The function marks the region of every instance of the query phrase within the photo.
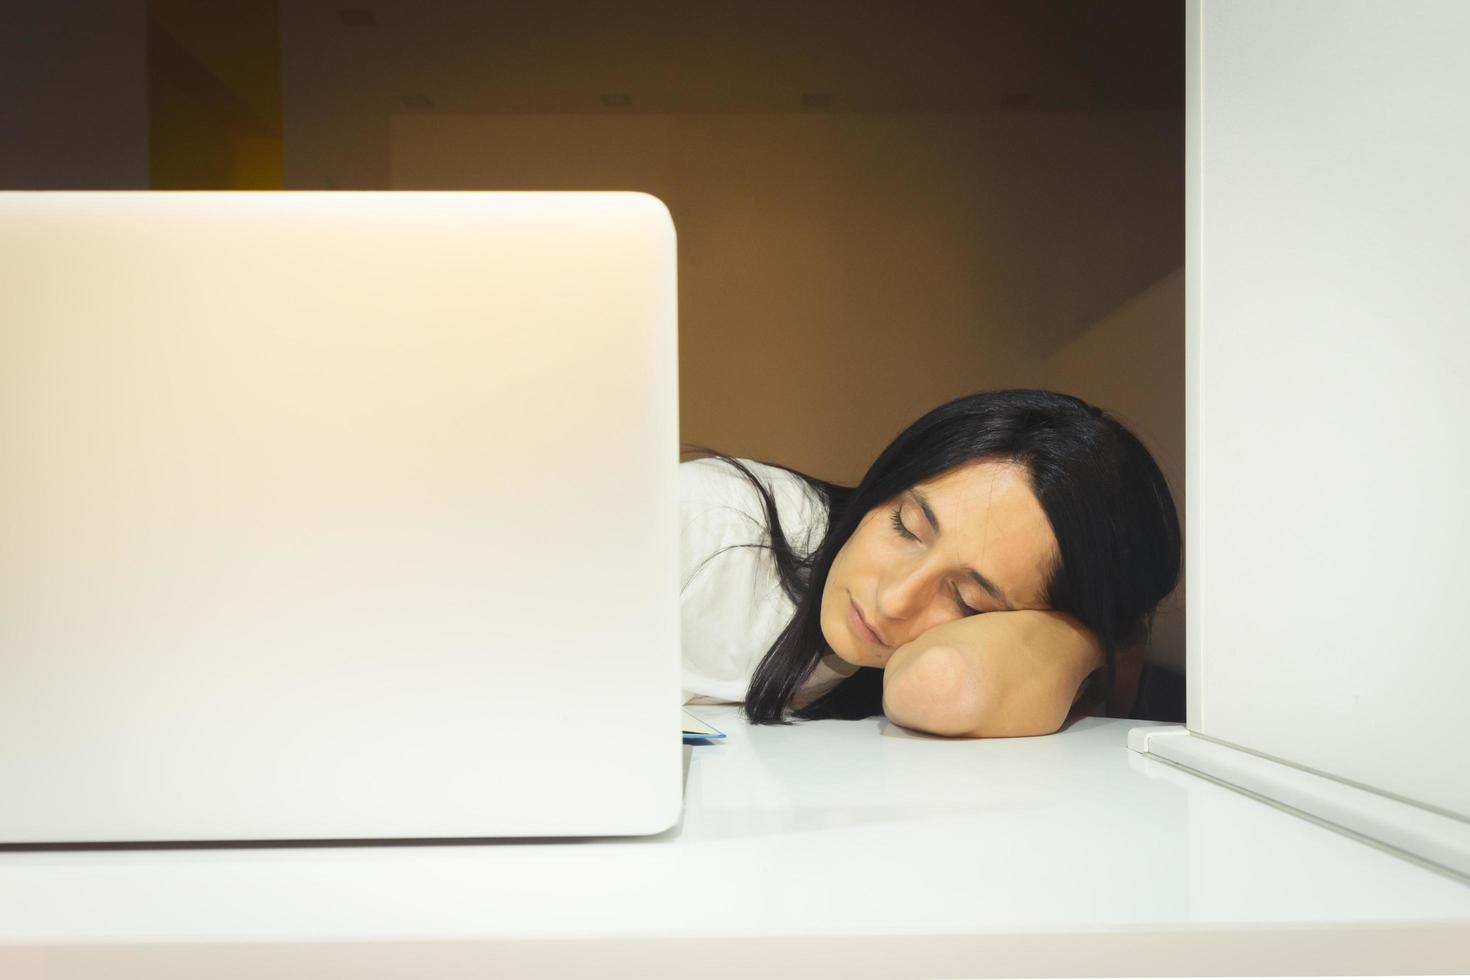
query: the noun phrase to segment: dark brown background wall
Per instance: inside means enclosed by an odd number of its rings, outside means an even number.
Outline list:
[[[635,0],[611,4],[536,2],[185,0],[58,0],[11,31],[0,70],[11,84],[0,183],[8,187],[626,189],[651,191],[671,207],[680,241],[681,438],[852,483],[900,428],[942,401],[981,388],[1040,385],[1071,391],[1118,413],[1153,447],[1183,506],[1183,7],[1172,2],[1063,0],[872,3],[801,0],[724,5]],[[1181,603],[1165,610],[1154,658],[1182,664]]]

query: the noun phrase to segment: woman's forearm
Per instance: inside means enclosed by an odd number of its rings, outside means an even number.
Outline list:
[[[894,652],[884,672],[884,713],[898,724],[942,735],[1030,735],[1050,733],[1061,726],[1082,679],[1101,662],[1101,651],[1092,635],[1071,617],[1045,611],[996,612],[953,621],[928,631]]]
[[[983,703],[982,679],[973,671],[963,670],[967,662],[958,648],[978,649],[982,645],[994,647],[997,639],[1004,640],[1006,623],[977,616],[949,622],[928,630],[895,650],[884,667],[884,707],[888,718],[906,726],[934,732],[934,726],[955,727],[959,706],[952,705],[958,692],[968,692],[973,710],[978,711]],[[910,724],[887,710],[891,706],[910,720],[923,724]]]
[[[886,718],[904,727],[946,736],[967,735],[980,726],[989,707],[988,689],[983,679],[972,672],[972,666],[958,649],[930,643],[897,648],[884,672],[883,709]]]

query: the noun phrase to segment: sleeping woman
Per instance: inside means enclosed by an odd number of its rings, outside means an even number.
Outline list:
[[[789,724],[787,715],[800,719],[886,717],[904,727],[951,737],[1048,735],[1079,714],[1129,711],[1154,610],[1177,584],[1182,548],[1177,513],[1168,485],[1146,447],[1118,421],[1077,398],[1045,390],[1004,390],[972,394],[941,405],[910,425],[880,453],[855,488],[828,483],[783,466],[691,448],[707,455],[680,463],[684,703],[741,703],[751,723]]]

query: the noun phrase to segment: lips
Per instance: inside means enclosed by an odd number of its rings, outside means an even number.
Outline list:
[[[871,634],[871,637],[875,637],[878,644],[886,646],[882,638],[877,632],[866,620],[863,616],[860,608],[856,605],[855,601],[850,600],[853,615],[858,623]]]

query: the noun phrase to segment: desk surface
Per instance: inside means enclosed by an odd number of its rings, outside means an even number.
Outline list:
[[[847,954],[849,975],[894,975],[910,969],[964,975],[1066,975],[1062,957],[1075,956],[1083,975],[1191,972],[1184,957],[1210,957],[1215,972],[1291,972],[1291,965],[1329,973],[1470,972],[1470,885],[1125,748],[1132,721],[1088,718],[1051,737],[1015,739],[942,739],[911,732],[880,718],[749,727],[733,705],[690,709],[728,734],[724,742],[685,746],[685,815],[671,831],[652,837],[496,841],[477,844],[0,852],[0,972],[44,952],[49,976],[70,975],[66,947],[90,946],[90,956],[132,956],[140,972],[159,968],[135,957],[188,943],[192,956],[208,956],[209,944],[244,944],[295,956],[310,942],[313,956],[350,955],[352,944],[402,941],[418,954],[506,964],[511,943],[530,973],[584,942],[638,940],[734,973],[778,957],[790,968],[807,961],[831,970]],[[624,948],[627,976],[658,971]]]

